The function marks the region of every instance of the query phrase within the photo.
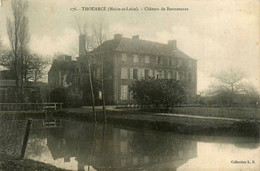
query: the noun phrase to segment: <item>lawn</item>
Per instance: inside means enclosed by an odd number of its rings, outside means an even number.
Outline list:
[[[184,114],[194,115],[205,116],[224,117],[229,118],[248,119],[260,119],[260,108],[240,107],[176,107],[172,109],[173,110],[169,113]]]

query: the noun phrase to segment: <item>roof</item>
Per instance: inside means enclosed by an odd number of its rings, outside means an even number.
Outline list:
[[[0,79],[4,79],[8,80],[13,79],[15,78],[14,73],[13,73],[9,70],[2,70],[4,71],[0,71]]]
[[[51,71],[56,72],[57,70],[61,70],[65,71],[69,70],[73,71],[76,65],[76,61],[72,60],[56,60],[58,59],[54,60],[52,65],[49,71],[49,72]]]
[[[109,40],[105,42],[94,50],[93,51],[92,53],[99,53],[113,51],[142,54],[146,55],[165,56],[179,57],[180,58],[193,59],[178,49],[176,47],[175,49],[167,44],[164,44],[156,42],[138,39],[122,38],[118,39],[115,39]]]

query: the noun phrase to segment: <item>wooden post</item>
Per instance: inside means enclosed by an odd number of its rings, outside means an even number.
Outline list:
[[[25,154],[26,149],[28,140],[29,139],[29,135],[32,122],[32,120],[30,117],[27,121],[26,130],[25,131],[25,135],[23,141],[21,152],[20,157],[20,159],[23,159]]]

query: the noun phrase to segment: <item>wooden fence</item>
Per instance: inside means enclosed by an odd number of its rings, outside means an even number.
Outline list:
[[[53,110],[62,109],[62,104],[64,103],[0,103],[0,111],[36,111]]]

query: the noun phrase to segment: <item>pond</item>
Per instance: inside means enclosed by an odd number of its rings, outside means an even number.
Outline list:
[[[198,170],[212,169],[221,170],[240,169],[259,170],[260,148],[259,139],[255,138],[243,137],[208,136],[175,134],[168,132],[161,132],[149,130],[143,130],[131,128],[125,129],[108,125],[57,118],[33,119],[29,138],[25,154],[25,158],[39,161],[53,165],[57,167],[72,170],[170,170],[187,170],[200,169]],[[8,119],[1,119],[1,152],[15,156],[19,156],[20,152],[26,124],[26,119],[10,118]]]

